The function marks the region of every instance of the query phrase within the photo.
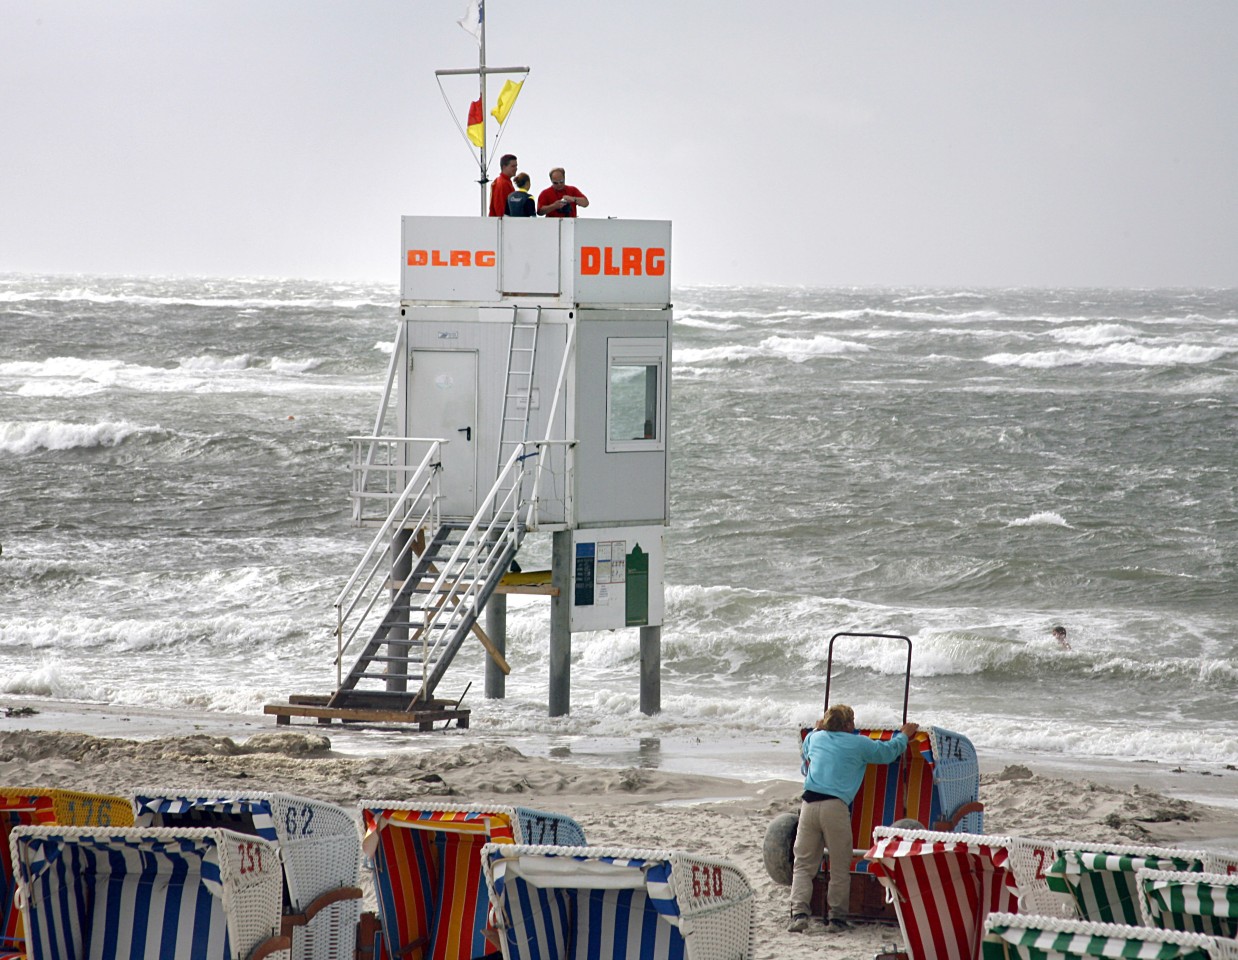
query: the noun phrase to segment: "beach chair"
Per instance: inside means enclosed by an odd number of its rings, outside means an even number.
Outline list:
[[[748,960],[754,955],[754,897],[746,876],[736,867],[724,860],[676,852],[595,847],[563,847],[487,844],[482,854],[493,925],[498,935],[504,960]]]
[[[1207,855],[1201,851],[1167,848],[1114,845],[1110,846],[1079,844],[1059,840],[1055,842],[1057,856],[1046,872],[1046,880],[1051,890],[1071,896],[1075,901],[1079,919],[1099,923],[1140,924],[1139,896],[1135,880],[1137,871],[1143,869],[1202,872]]]
[[[361,804],[364,835],[363,847],[371,866],[382,929],[381,960],[468,960],[486,953],[487,900],[480,853],[485,843],[518,844],[560,843],[576,846],[586,843],[582,828],[569,817],[530,809],[495,805],[431,805],[381,800],[362,800]]]
[[[982,960],[1088,960],[1099,957],[1146,958],[1158,960],[1237,960],[1238,942],[1196,934],[1124,925],[1024,915],[994,913],[985,921]]]
[[[984,919],[992,912],[1020,912],[1046,909],[1058,916],[1074,916],[1073,901],[1048,890],[1042,866],[1053,861],[1053,846],[1019,838],[910,830],[894,827],[875,827],[872,846],[866,853],[870,868],[890,894],[909,954],[915,960],[974,960],[979,956]]]
[[[11,849],[26,932],[27,960],[256,960],[260,957],[289,957],[289,940],[278,936],[282,881],[277,846],[258,838],[226,830],[196,829],[87,828],[20,826],[11,831]]]
[[[1238,938],[1238,874],[1179,872],[1140,869],[1135,873],[1143,924],[1157,928],[1192,932],[1233,939]]]
[[[876,878],[869,875],[870,863],[864,856],[873,843],[873,829],[905,819],[915,820],[925,828],[940,832],[956,831],[977,834],[983,830],[983,805],[978,801],[979,769],[973,745],[967,738],[943,728],[927,727],[918,731],[901,757],[890,764],[870,764],[851,806],[853,844],[851,898],[849,913],[850,917],[894,922],[894,916]],[[770,871],[776,881],[791,883],[795,817],[783,818],[785,861]],[[824,916],[829,864],[824,858],[820,874],[814,884],[813,913]],[[882,741],[891,739],[898,730],[870,728],[858,730],[858,734]],[[779,825],[777,820],[770,828],[772,834]]]
[[[0,787],[0,960],[10,960],[24,955],[24,937],[20,912],[13,897],[16,889],[9,840],[12,828],[20,825],[123,826],[133,824],[130,803],[122,797],[67,790],[32,787]]]
[[[288,794],[251,791],[206,790],[200,793],[173,789],[153,788],[135,792],[132,799],[134,822],[138,827],[189,827],[222,828],[258,837],[278,845],[283,868],[285,892],[283,931],[292,939],[294,960],[330,960],[350,954],[355,944],[363,894],[359,887],[360,841],[355,817],[348,811],[332,804]]]

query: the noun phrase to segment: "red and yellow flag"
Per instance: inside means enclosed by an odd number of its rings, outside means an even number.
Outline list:
[[[467,134],[470,141],[479,148],[484,145],[484,116],[482,102],[480,98],[470,104],[468,119]]]

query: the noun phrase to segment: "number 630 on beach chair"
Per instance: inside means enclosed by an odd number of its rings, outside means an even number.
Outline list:
[[[487,844],[483,850],[483,864],[490,897],[492,924],[497,930],[504,960],[748,960],[754,955],[753,893],[746,877],[737,867],[720,859],[677,852],[595,847],[543,847]]]

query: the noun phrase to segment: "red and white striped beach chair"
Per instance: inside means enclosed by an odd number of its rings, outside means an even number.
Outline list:
[[[678,852],[597,847],[561,847],[487,844],[482,853],[493,923],[498,933],[504,960],[750,960],[754,954],[753,891],[741,870],[724,860]]]
[[[30,787],[0,788],[0,960],[13,960],[24,955],[24,936],[20,913],[15,901],[16,883],[14,877],[9,840],[12,828],[19,825],[124,826],[132,824],[132,813],[128,801],[118,796],[57,789]]]
[[[582,828],[568,816],[523,808],[494,805],[435,805],[379,800],[362,800],[364,848],[371,865],[382,928],[382,960],[470,960],[493,949],[487,946],[487,897],[482,871],[481,850],[486,843],[586,843]]]
[[[355,947],[362,895],[359,883],[361,849],[357,820],[351,812],[331,804],[294,795],[278,793],[208,789],[199,792],[152,787],[135,792],[132,803],[137,827],[192,827],[223,828],[260,837],[278,845],[286,886],[284,931],[292,940],[294,960],[330,960],[349,955]]]
[[[1238,960],[1238,941],[1196,934],[1125,925],[997,913],[986,919],[982,960],[1090,960],[1094,958],[1131,958],[1135,960]]]
[[[875,827],[873,845],[866,855],[872,870],[891,895],[910,956],[916,960],[974,960],[979,956],[984,919],[994,911],[1015,913],[1023,909],[1048,909],[1060,916],[1074,911],[1069,900],[1048,891],[1041,865],[1052,860],[1051,845],[1009,837],[908,830],[892,827]]]
[[[278,937],[282,880],[277,846],[253,836],[210,829],[67,828],[55,827],[15,827],[11,835],[11,850],[18,883],[18,897],[27,933],[26,946],[28,960],[253,960],[260,956],[289,957],[289,940]]]
[[[1144,924],[1157,928],[1192,932],[1232,939],[1238,938],[1238,874],[1230,874],[1162,871],[1139,869],[1136,874],[1136,885],[1139,895],[1141,916]]]

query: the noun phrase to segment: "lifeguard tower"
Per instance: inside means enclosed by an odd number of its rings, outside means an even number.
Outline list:
[[[648,714],[660,709],[660,630],[663,615],[664,530],[669,518],[668,447],[671,340],[669,221],[407,216],[402,223],[400,318],[374,434],[353,440],[353,522],[376,530],[373,540],[336,603],[336,690],[328,697],[299,697],[265,708],[286,724],[293,715],[348,719],[405,719],[427,728],[440,718],[468,725],[461,694],[444,700],[437,693],[453,659],[472,635],[487,647],[486,694],[500,698],[509,666],[505,659],[505,592],[550,593],[549,714],[569,713],[571,632],[627,628],[641,629],[640,706]],[[513,575],[513,562],[526,533],[552,533],[552,568],[548,576]]]

